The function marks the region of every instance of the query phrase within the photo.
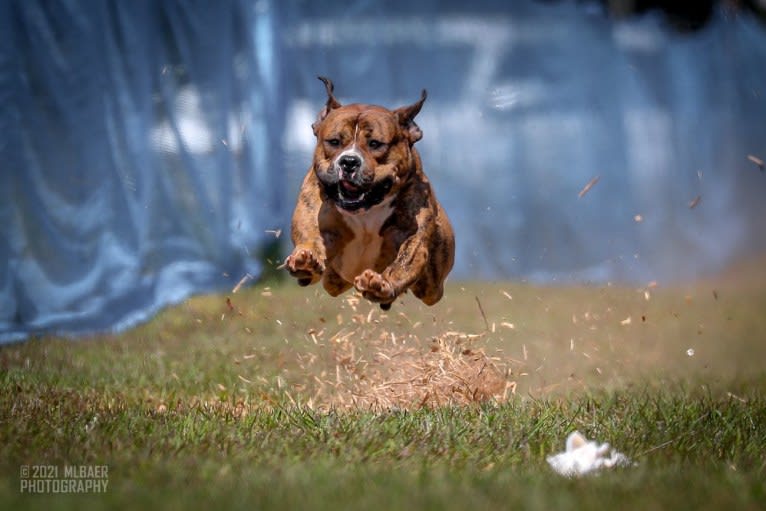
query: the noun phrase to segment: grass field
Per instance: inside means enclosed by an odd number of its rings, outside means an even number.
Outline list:
[[[686,285],[543,287],[517,283],[451,283],[444,300],[430,309],[405,296],[387,314],[350,294],[338,299],[288,283],[242,289],[237,293],[192,298],[128,333],[73,340],[46,338],[0,348],[0,506],[6,509],[220,508],[244,509],[766,509],[766,280],[761,264],[719,277]],[[575,430],[611,443],[637,464],[574,480],[559,476],[546,464],[546,456],[562,450],[567,433]],[[21,466],[107,465],[108,485],[105,494],[21,494]]]

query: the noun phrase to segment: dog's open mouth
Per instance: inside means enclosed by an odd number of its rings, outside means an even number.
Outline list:
[[[347,201],[351,201],[351,202],[363,200],[366,194],[366,192],[359,186],[349,181],[344,180],[340,180],[338,184],[339,193],[339,197]]]
[[[364,187],[346,180],[341,179],[337,183],[325,185],[326,192],[333,201],[341,208],[348,211],[355,211],[361,209],[368,209],[382,202],[386,195],[390,190],[393,182],[389,179],[384,180],[369,187]]]

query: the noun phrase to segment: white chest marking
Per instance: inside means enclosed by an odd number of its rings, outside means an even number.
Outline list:
[[[385,221],[389,218],[393,210],[390,198],[364,212],[352,213],[339,209],[346,224],[353,233],[353,239],[346,244],[340,257],[334,268],[342,278],[348,282],[353,283],[355,277],[362,273],[366,269],[372,269],[381,251],[383,239],[380,235],[380,230]]]

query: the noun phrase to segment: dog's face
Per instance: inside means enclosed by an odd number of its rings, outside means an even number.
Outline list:
[[[333,85],[328,79],[320,78],[325,84],[328,96],[327,103],[312,126],[317,139],[313,168],[328,198],[340,208],[349,212],[365,211],[395,196],[406,181],[414,165],[413,144],[423,136],[414,119],[427,97],[424,90],[420,100],[412,105],[391,111],[378,106],[356,104],[343,106],[333,97]]]

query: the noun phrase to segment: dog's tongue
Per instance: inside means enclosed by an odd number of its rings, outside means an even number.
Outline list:
[[[350,192],[355,193],[359,191],[359,187],[358,187],[352,183],[344,180],[345,181],[341,181],[341,184],[345,190]]]

